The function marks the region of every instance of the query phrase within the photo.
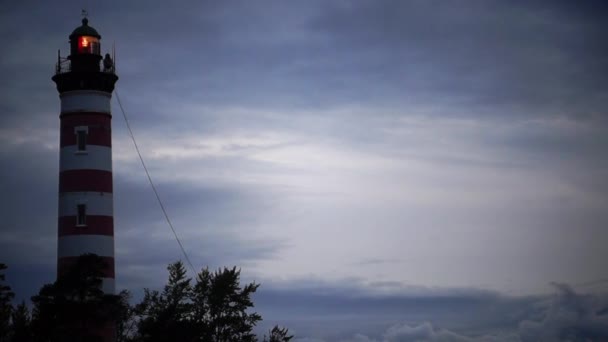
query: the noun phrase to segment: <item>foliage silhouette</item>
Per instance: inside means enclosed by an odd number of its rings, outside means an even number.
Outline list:
[[[32,299],[33,308],[30,314],[25,301],[13,308],[11,304],[14,295],[10,287],[4,284],[4,274],[0,272],[0,291],[1,327],[0,342],[59,342],[102,341],[115,340],[119,342],[193,341],[227,342],[232,341],[259,341],[252,330],[262,319],[261,315],[252,311],[254,304],[251,297],[261,285],[254,283],[240,285],[240,271],[236,267],[219,269],[211,273],[207,267],[198,273],[194,282],[189,278],[182,262],[175,262],[168,266],[169,278],[162,291],[144,290],[144,296],[140,303],[133,306],[129,304],[130,296],[129,291],[123,291],[116,295],[106,295],[101,288],[104,265],[104,259],[89,253],[78,258],[66,274],[61,275],[55,283],[44,285]],[[276,326],[269,332],[269,341],[265,336],[263,341],[278,342],[287,342],[292,339],[287,329]],[[6,265],[0,264],[0,271],[6,270]],[[113,336],[103,335],[109,331]]]
[[[281,328],[278,326],[274,326],[269,332],[269,338],[264,337],[264,342],[288,342],[294,337],[293,335],[289,335],[289,332],[287,328]]]
[[[12,310],[11,301],[15,295],[11,290],[10,286],[4,284],[5,278],[4,272],[7,268],[6,264],[0,263],[0,342],[8,341],[9,331],[10,333],[10,321]]]
[[[191,284],[192,279],[186,277],[186,270],[182,262],[177,262],[169,265],[169,279],[162,292],[145,290],[144,298],[141,303],[135,306],[135,315],[138,322],[138,329],[133,341],[165,341],[169,339],[184,341],[258,341],[252,329],[262,318],[257,312],[249,313],[248,310],[254,306],[250,296],[258,289],[259,285],[254,283],[247,284],[240,288],[240,270],[226,268],[211,273],[206,267],[197,276],[195,285]]]
[[[31,318],[30,313],[24,301],[16,306],[13,311],[11,317],[11,329],[10,342],[28,342],[32,340],[31,324]]]
[[[31,298],[34,305],[31,324],[34,341],[103,341],[102,335],[104,331],[112,330],[112,323],[124,304],[120,296],[104,294],[101,288],[103,270],[106,266],[103,259],[93,254],[87,254],[78,258],[66,274],[62,275],[55,283],[44,285],[38,294]]]

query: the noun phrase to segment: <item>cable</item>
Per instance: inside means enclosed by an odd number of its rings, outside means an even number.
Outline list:
[[[134,135],[131,129],[130,125],[116,89],[114,91],[118,103],[122,113],[130,136],[132,140],[142,165],[152,189],[155,195],[159,205],[170,228],[171,229],[178,244],[195,277],[197,273],[185,249],[182,244],[170,219],[167,213],[156,188],[154,184],[150,175],[138,146]]]

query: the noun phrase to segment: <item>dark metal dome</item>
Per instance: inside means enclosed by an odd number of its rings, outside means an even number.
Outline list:
[[[69,37],[71,39],[75,37],[82,36],[92,36],[101,39],[101,37],[97,31],[92,27],[88,25],[88,19],[83,17],[82,22],[82,26],[76,28]]]

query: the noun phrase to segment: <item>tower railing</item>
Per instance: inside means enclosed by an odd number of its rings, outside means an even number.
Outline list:
[[[60,74],[67,73],[72,71],[71,62],[69,59],[59,57],[59,59],[57,63],[56,62],[55,74]],[[113,74],[115,73],[116,68],[114,64],[112,64],[112,66],[108,68],[104,66],[100,68],[100,72],[108,73]]]
[[[66,59],[68,58],[63,58],[59,57],[59,59],[57,63],[56,62],[56,67],[55,74],[59,74],[66,73],[71,71],[71,65],[70,60]]]

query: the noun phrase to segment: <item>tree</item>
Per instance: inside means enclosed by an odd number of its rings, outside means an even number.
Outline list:
[[[130,305],[129,301],[131,297],[129,291],[123,289],[118,295],[119,299],[119,303],[117,306],[117,310],[114,315],[115,319],[117,335],[117,342],[127,342],[132,341],[132,337],[134,336],[136,330],[135,309]]]
[[[293,335],[289,335],[289,332],[287,328],[281,328],[277,325],[275,325],[269,332],[269,339],[267,339],[265,335],[264,340],[264,342],[288,342],[294,337]]]
[[[240,270],[225,268],[212,273],[206,267],[198,274],[194,286],[191,285],[191,279],[186,277],[186,270],[182,262],[177,262],[168,266],[169,274],[169,279],[162,292],[146,290],[142,302],[135,307],[135,312],[139,320],[136,341],[165,341],[169,340],[222,342],[227,341],[257,341],[252,329],[262,317],[257,313],[247,311],[254,306],[251,297],[260,285],[253,283],[247,284],[241,288],[240,283]]]
[[[10,321],[12,310],[11,300],[14,298],[14,294],[11,290],[10,286],[4,285],[5,277],[4,272],[7,268],[6,264],[0,263],[0,341],[2,342],[7,341],[9,333],[10,325]]]
[[[259,284],[250,283],[240,288],[240,271],[234,267],[230,269],[226,268],[211,273],[206,267],[198,274],[193,293],[193,302],[196,309],[195,316],[195,325],[203,335],[203,340],[220,342],[227,341],[256,341],[256,337],[252,332],[253,328],[262,318],[257,312],[250,313],[246,312],[254,306],[250,296],[258,290]]]
[[[73,265],[52,284],[45,284],[36,295],[32,297],[33,307],[31,314],[24,302],[13,309],[10,303],[14,295],[8,286],[3,285],[4,275],[0,273],[0,305],[3,322],[0,342],[60,342],[103,341],[109,326],[116,332],[118,342],[194,341],[224,342],[235,341],[254,342],[258,341],[252,330],[262,318],[257,312],[251,312],[254,305],[251,297],[260,286],[254,282],[240,285],[240,271],[236,267],[219,269],[213,273],[206,267],[197,274],[195,284],[188,276],[183,263],[178,262],[168,265],[169,279],[161,292],[144,289],[144,297],[140,303],[133,307],[129,305],[130,293],[124,290],[118,295],[104,294],[100,287],[105,265],[103,259],[89,253],[78,258]],[[270,332],[270,342],[289,342],[292,338],[287,329],[276,326]],[[0,264],[0,271],[6,269],[6,265]]]
[[[58,331],[62,328],[57,324],[59,320],[57,312],[58,310],[57,306],[54,286],[51,284],[46,284],[40,289],[39,293],[31,298],[34,305],[32,312],[32,319],[31,324],[33,339],[35,341],[54,341],[58,340]]]
[[[24,301],[13,310],[11,318],[12,322],[11,327],[11,342],[30,342],[32,337],[31,328],[31,320],[30,313]]]
[[[88,254],[79,257],[66,274],[62,275],[55,283],[44,285],[38,295],[31,297],[34,304],[31,326],[35,341],[102,341],[102,331],[112,328],[113,322],[123,303],[120,296],[104,294],[101,288],[101,280],[105,263],[103,259],[93,254]]]
[[[191,279],[186,278],[186,270],[182,262],[177,262],[168,266],[169,276],[168,282],[165,286],[162,293],[145,289],[143,301],[135,306],[135,314],[139,317],[137,341],[167,341],[171,340],[188,341],[195,341],[190,322],[192,288],[190,284]]]

